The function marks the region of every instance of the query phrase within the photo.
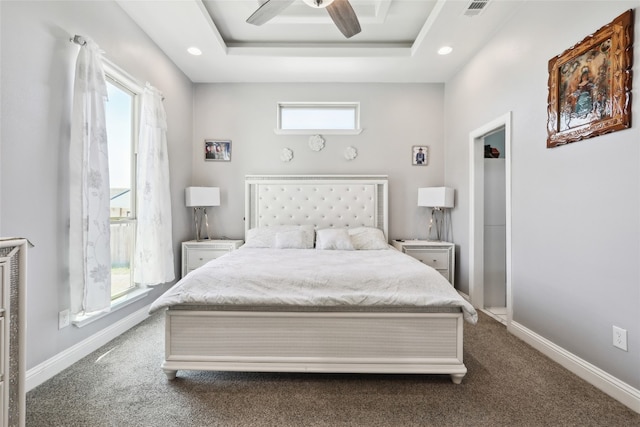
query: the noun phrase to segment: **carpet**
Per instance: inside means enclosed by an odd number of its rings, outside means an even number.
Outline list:
[[[105,426],[175,427],[184,426],[351,426],[356,427],[403,426],[640,426],[640,415],[593,387],[507,332],[505,326],[481,313],[478,325],[464,324],[465,342],[464,361],[469,371],[460,385],[454,385],[446,375],[389,375],[213,372],[179,371],[177,380],[168,381],[160,368],[164,350],[164,313],[158,313],[28,393],[26,426],[100,427]]]

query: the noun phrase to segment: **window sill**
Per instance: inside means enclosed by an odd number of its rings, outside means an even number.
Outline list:
[[[360,129],[296,129],[297,130],[289,129],[274,129],[274,133],[278,135],[315,135],[319,134],[322,135],[357,135],[362,133],[363,129],[359,128]]]
[[[100,319],[145,297],[151,292],[151,288],[140,288],[118,298],[112,301],[109,311],[104,311],[94,312],[86,315],[76,316],[71,322],[75,327],[81,328]]]

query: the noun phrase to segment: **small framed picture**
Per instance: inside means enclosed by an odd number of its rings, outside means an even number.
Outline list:
[[[428,164],[428,146],[412,146],[412,165],[425,166]]]
[[[230,140],[224,140],[206,139],[204,144],[205,154],[205,161],[231,161],[231,157],[232,143]]]

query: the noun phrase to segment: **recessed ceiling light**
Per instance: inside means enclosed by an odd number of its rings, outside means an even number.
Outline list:
[[[195,56],[197,56],[202,55],[202,51],[199,48],[195,47],[190,47],[187,49],[188,53],[189,53]]]
[[[447,55],[451,53],[453,49],[452,47],[448,46],[443,46],[438,50],[438,54],[443,55]]]

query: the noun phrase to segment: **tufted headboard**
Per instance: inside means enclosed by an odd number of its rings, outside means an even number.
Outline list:
[[[312,224],[318,229],[336,227],[353,227],[364,226],[380,228],[388,239],[388,180],[386,175],[247,175],[245,181],[245,235],[250,228],[278,225],[303,225]]]

